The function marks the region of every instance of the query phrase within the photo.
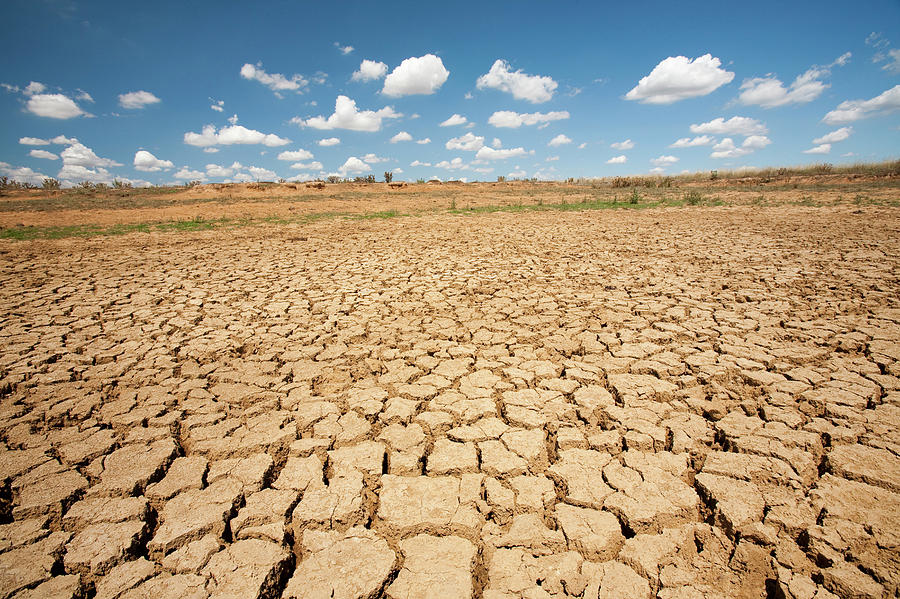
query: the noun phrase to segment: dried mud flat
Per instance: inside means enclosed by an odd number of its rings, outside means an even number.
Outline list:
[[[900,218],[896,208],[736,208],[447,216],[443,215],[232,230],[0,245],[0,479],[0,597],[287,597],[529,597],[637,598],[752,597],[895,597],[900,589]]]

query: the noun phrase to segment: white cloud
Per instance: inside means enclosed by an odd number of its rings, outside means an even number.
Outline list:
[[[618,155],[620,156],[613,157],[606,161],[607,164],[625,164],[627,161],[627,157],[624,155]]]
[[[747,105],[758,105],[764,108],[771,108],[791,104],[809,103],[818,97],[829,86],[819,80],[823,77],[828,75],[828,71],[824,69],[812,68],[798,76],[786,89],[780,80],[773,76],[749,79],[745,80],[740,87],[742,91],[738,98],[741,103]]]
[[[224,127],[217,133],[215,125],[205,125],[200,134],[193,132],[184,133],[184,143],[194,146],[201,147],[220,145],[251,144],[260,144],[270,147],[282,146],[291,143],[289,139],[281,138],[274,134],[266,134],[237,125]]]
[[[842,127],[823,136],[813,140],[813,144],[829,144],[843,141],[849,138],[853,131],[853,127]]]
[[[62,135],[60,135],[51,139],[50,142],[54,144],[63,145],[70,145],[78,143],[78,140],[75,138],[68,138]]]
[[[868,100],[851,100],[840,103],[835,110],[828,112],[823,119],[825,123],[830,125],[850,123],[863,119],[881,115],[900,110],[900,84]]]
[[[206,175],[212,178],[222,178],[231,177],[233,173],[233,169],[226,167],[214,164],[207,164],[205,168],[206,168]]]
[[[660,174],[665,172],[665,167],[659,166],[653,168],[648,172],[656,174]]]
[[[233,114],[232,116],[227,119],[228,123],[232,125],[236,125],[239,119],[238,118],[237,114]]]
[[[703,146],[708,145],[714,142],[714,138],[705,135],[692,138],[688,137],[680,138],[668,147],[673,148],[686,148]]]
[[[22,183],[28,183],[34,185],[40,185],[47,176],[39,172],[34,171],[28,167],[14,167],[4,162],[0,162],[0,174],[8,177],[12,180]]]
[[[630,138],[620,142],[616,142],[609,145],[614,149],[621,150],[632,150],[635,146],[634,142]]]
[[[808,154],[828,154],[831,149],[831,144],[825,143],[803,151],[803,153]]]
[[[46,90],[46,86],[39,82],[32,81],[22,90],[25,95],[29,95],[40,94]]]
[[[495,149],[488,147],[483,147],[476,153],[476,159],[481,160],[500,160],[527,155],[528,153],[524,148],[520,147],[509,149]]]
[[[248,63],[244,64],[240,71],[241,77],[248,80],[256,80],[267,87],[278,95],[278,92],[285,91],[297,91],[297,93],[303,93],[303,89],[308,85],[308,81],[300,75],[295,74],[290,78],[285,77],[285,75],[278,73],[268,74],[262,67],[262,62],[255,65]]]
[[[250,166],[246,168],[257,180],[264,181],[273,181],[277,179],[277,175],[274,171],[260,167],[254,166]]]
[[[32,146],[45,145],[49,145],[50,141],[38,138],[30,137],[23,137],[19,139],[19,144]]]
[[[658,157],[653,159],[652,158],[650,162],[656,166],[663,166],[675,163],[679,161],[679,158],[669,155],[662,155]]]
[[[677,101],[709,94],[721,86],[730,83],[734,77],[734,73],[721,69],[721,61],[707,53],[692,60],[684,56],[668,57],[659,63],[648,76],[642,78],[636,86],[626,94],[625,98],[651,104],[669,104]]]
[[[146,91],[140,90],[119,95],[118,98],[120,106],[127,109],[141,109],[148,105],[161,102],[161,100],[153,94]]]
[[[321,162],[313,161],[314,162],[306,163],[299,162],[297,163],[291,164],[289,168],[293,170],[321,170],[324,168]]]
[[[441,161],[434,165],[437,168],[442,168],[450,170],[457,170],[466,168],[467,166],[460,157],[456,157],[449,161]]]
[[[313,180],[313,176],[308,173],[300,173],[296,175],[288,178],[285,180],[292,182],[305,182]]]
[[[488,118],[488,123],[499,128],[517,128],[523,125],[529,126],[559,120],[569,119],[571,114],[567,111],[557,111],[545,113],[536,112],[534,113],[519,113],[512,111],[496,111]]]
[[[449,72],[444,66],[440,58],[432,54],[427,54],[421,57],[411,57],[404,60],[385,79],[382,93],[388,96],[395,97],[418,94],[425,95],[431,95],[440,88],[449,76]]]
[[[293,151],[284,151],[278,154],[277,159],[287,161],[294,161],[310,159],[314,157],[312,153],[304,149],[300,149]]]
[[[882,69],[894,73],[900,73],[900,49],[892,49],[887,51],[887,55],[884,59],[889,60],[886,64],[882,66]]]
[[[390,143],[396,143],[404,141],[412,141],[413,137],[409,133],[405,131],[401,131],[396,134],[390,139]]]
[[[458,126],[467,123],[468,119],[464,116],[457,114],[453,114],[453,115],[438,125],[441,127]]]
[[[32,149],[29,153],[30,156],[37,158],[53,160],[59,159],[59,156],[51,152],[45,150],[37,149]]]
[[[174,179],[192,181],[196,180],[201,182],[207,180],[206,174],[204,172],[196,170],[191,170],[186,166],[184,166],[173,175]]]
[[[445,147],[450,150],[473,151],[477,151],[483,147],[484,147],[484,136],[476,136],[470,132],[469,132],[464,135],[456,138],[452,138],[446,142]]]
[[[425,139],[417,140],[416,143],[420,145],[424,145],[429,143],[431,142],[430,138],[423,138]]]
[[[203,149],[204,154],[205,153],[218,153],[220,149],[213,147],[207,147]]]
[[[317,143],[319,146],[326,147],[335,146],[340,144],[340,139],[335,137],[325,138],[318,141]]]
[[[756,150],[761,149],[772,143],[766,136],[758,135],[751,135],[746,138],[740,147],[736,146],[731,138],[724,138],[718,143],[713,146],[713,151],[709,156],[714,159],[725,158],[735,158],[749,154]]]
[[[409,164],[412,167],[422,166],[431,167],[432,165],[433,164],[426,162],[422,162],[418,160],[415,160]]]
[[[847,64],[852,56],[852,53],[848,51],[840,56],[832,62],[830,66],[843,66]]]
[[[512,179],[517,179],[525,177],[528,173],[522,169],[518,169],[508,173],[507,178]]]
[[[344,176],[348,174],[358,174],[371,171],[371,167],[362,160],[351,155],[339,169],[340,173]]]
[[[388,158],[380,157],[373,153],[369,153],[362,157],[362,160],[368,164],[375,164],[384,162],[388,162],[391,160]]]
[[[584,142],[578,146],[578,149],[585,149],[587,146],[587,142]]]
[[[563,145],[568,144],[572,142],[571,138],[570,138],[563,134],[559,134],[552,139],[548,144],[548,146],[553,147],[557,147]]]
[[[213,101],[214,103],[209,107],[213,110],[219,112],[224,112],[224,103],[223,99],[218,101]]]
[[[749,150],[755,150],[762,149],[771,143],[768,137],[759,135],[747,136],[743,142],[742,147]]]
[[[366,110],[362,111],[358,109],[355,101],[345,95],[339,95],[335,102],[335,112],[330,116],[326,118],[322,116],[313,117],[305,121],[299,121],[302,125],[322,130],[343,129],[372,132],[381,130],[383,119],[393,119],[402,117],[403,115],[394,111],[392,107],[385,107],[377,111]]]
[[[110,159],[102,158],[96,155],[92,149],[87,147],[80,143],[76,143],[61,151],[61,156],[65,166],[96,167],[100,167],[121,166],[121,164]]]
[[[165,169],[173,168],[174,165],[171,161],[159,159],[147,150],[140,150],[135,153],[133,164],[136,170],[147,172],[156,172]]]
[[[500,139],[495,137],[492,141],[491,146],[496,149],[500,149],[502,147],[502,143]]]
[[[86,181],[94,183],[103,183],[110,184],[114,178],[107,169],[100,167],[92,169],[79,165],[64,165],[57,175],[57,178],[63,186],[69,187],[74,185],[79,182]]]
[[[464,99],[469,100],[473,99],[474,97],[472,93],[470,92],[466,92],[465,96],[464,94]]]
[[[545,159],[546,163],[547,162],[559,161],[559,156],[550,156]]]
[[[68,119],[83,115],[88,116],[72,99],[62,94],[37,94],[31,96],[26,104],[26,109],[33,114],[44,117],[59,119]]]
[[[690,125],[690,131],[695,134],[728,135],[751,135],[764,134],[768,132],[766,126],[757,120],[746,117],[735,116],[727,120],[721,117],[705,123]]]
[[[85,101],[89,102],[94,103],[94,100],[91,95],[87,92],[82,90],[77,90],[79,91],[79,93],[76,97],[77,100]]]
[[[478,89],[491,88],[510,93],[517,99],[521,99],[534,103],[542,103],[550,100],[558,86],[552,78],[545,76],[530,75],[523,73],[521,69],[514,72],[510,71],[510,66],[508,62],[498,58],[493,64],[489,72],[479,77],[476,83]]]
[[[345,46],[341,46],[338,42],[334,42],[334,46],[338,48],[340,52],[344,55],[348,55],[354,51],[354,47],[350,45]]]
[[[351,80],[364,82],[379,79],[385,76],[388,67],[385,63],[366,59],[361,62],[359,69],[352,74]]]

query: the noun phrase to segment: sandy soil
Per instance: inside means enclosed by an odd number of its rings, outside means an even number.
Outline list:
[[[744,207],[428,216],[70,240],[0,243],[0,518],[0,599],[8,597],[340,597],[790,597],[895,597],[900,585],[900,213],[894,207]]]

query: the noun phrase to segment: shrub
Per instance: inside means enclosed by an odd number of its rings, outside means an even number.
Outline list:
[[[391,183],[393,175],[391,171],[387,171],[385,172],[384,173],[384,181],[387,183]]]
[[[504,176],[498,176],[497,178],[497,182],[504,182],[506,181],[506,177]]]
[[[642,198],[639,192],[638,192],[637,188],[633,188],[632,193],[632,194],[629,199],[629,203],[632,204],[638,204],[641,200]]]
[[[60,189],[60,182],[53,178],[45,178],[42,182],[42,186],[44,190],[56,190]]]
[[[697,190],[691,190],[693,191],[686,192],[684,196],[684,201],[689,205],[695,206],[703,203],[704,199],[702,195]]]

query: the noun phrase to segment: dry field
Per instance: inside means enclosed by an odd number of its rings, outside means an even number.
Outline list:
[[[469,186],[383,191],[292,190],[321,198],[235,199],[174,198],[103,209],[21,195],[1,199],[3,227],[134,224],[153,220],[333,213],[330,218],[84,238],[0,241],[0,597],[186,598],[413,598],[766,598],[895,597],[900,591],[900,212],[897,186],[841,187],[831,189],[702,189],[728,206],[668,206],[652,193],[681,197],[685,190],[649,190],[642,210],[523,209],[584,201],[573,194],[616,194],[571,186]],[[452,213],[455,206],[505,206],[511,211]],[[386,210],[415,214],[389,218],[346,218]]]

